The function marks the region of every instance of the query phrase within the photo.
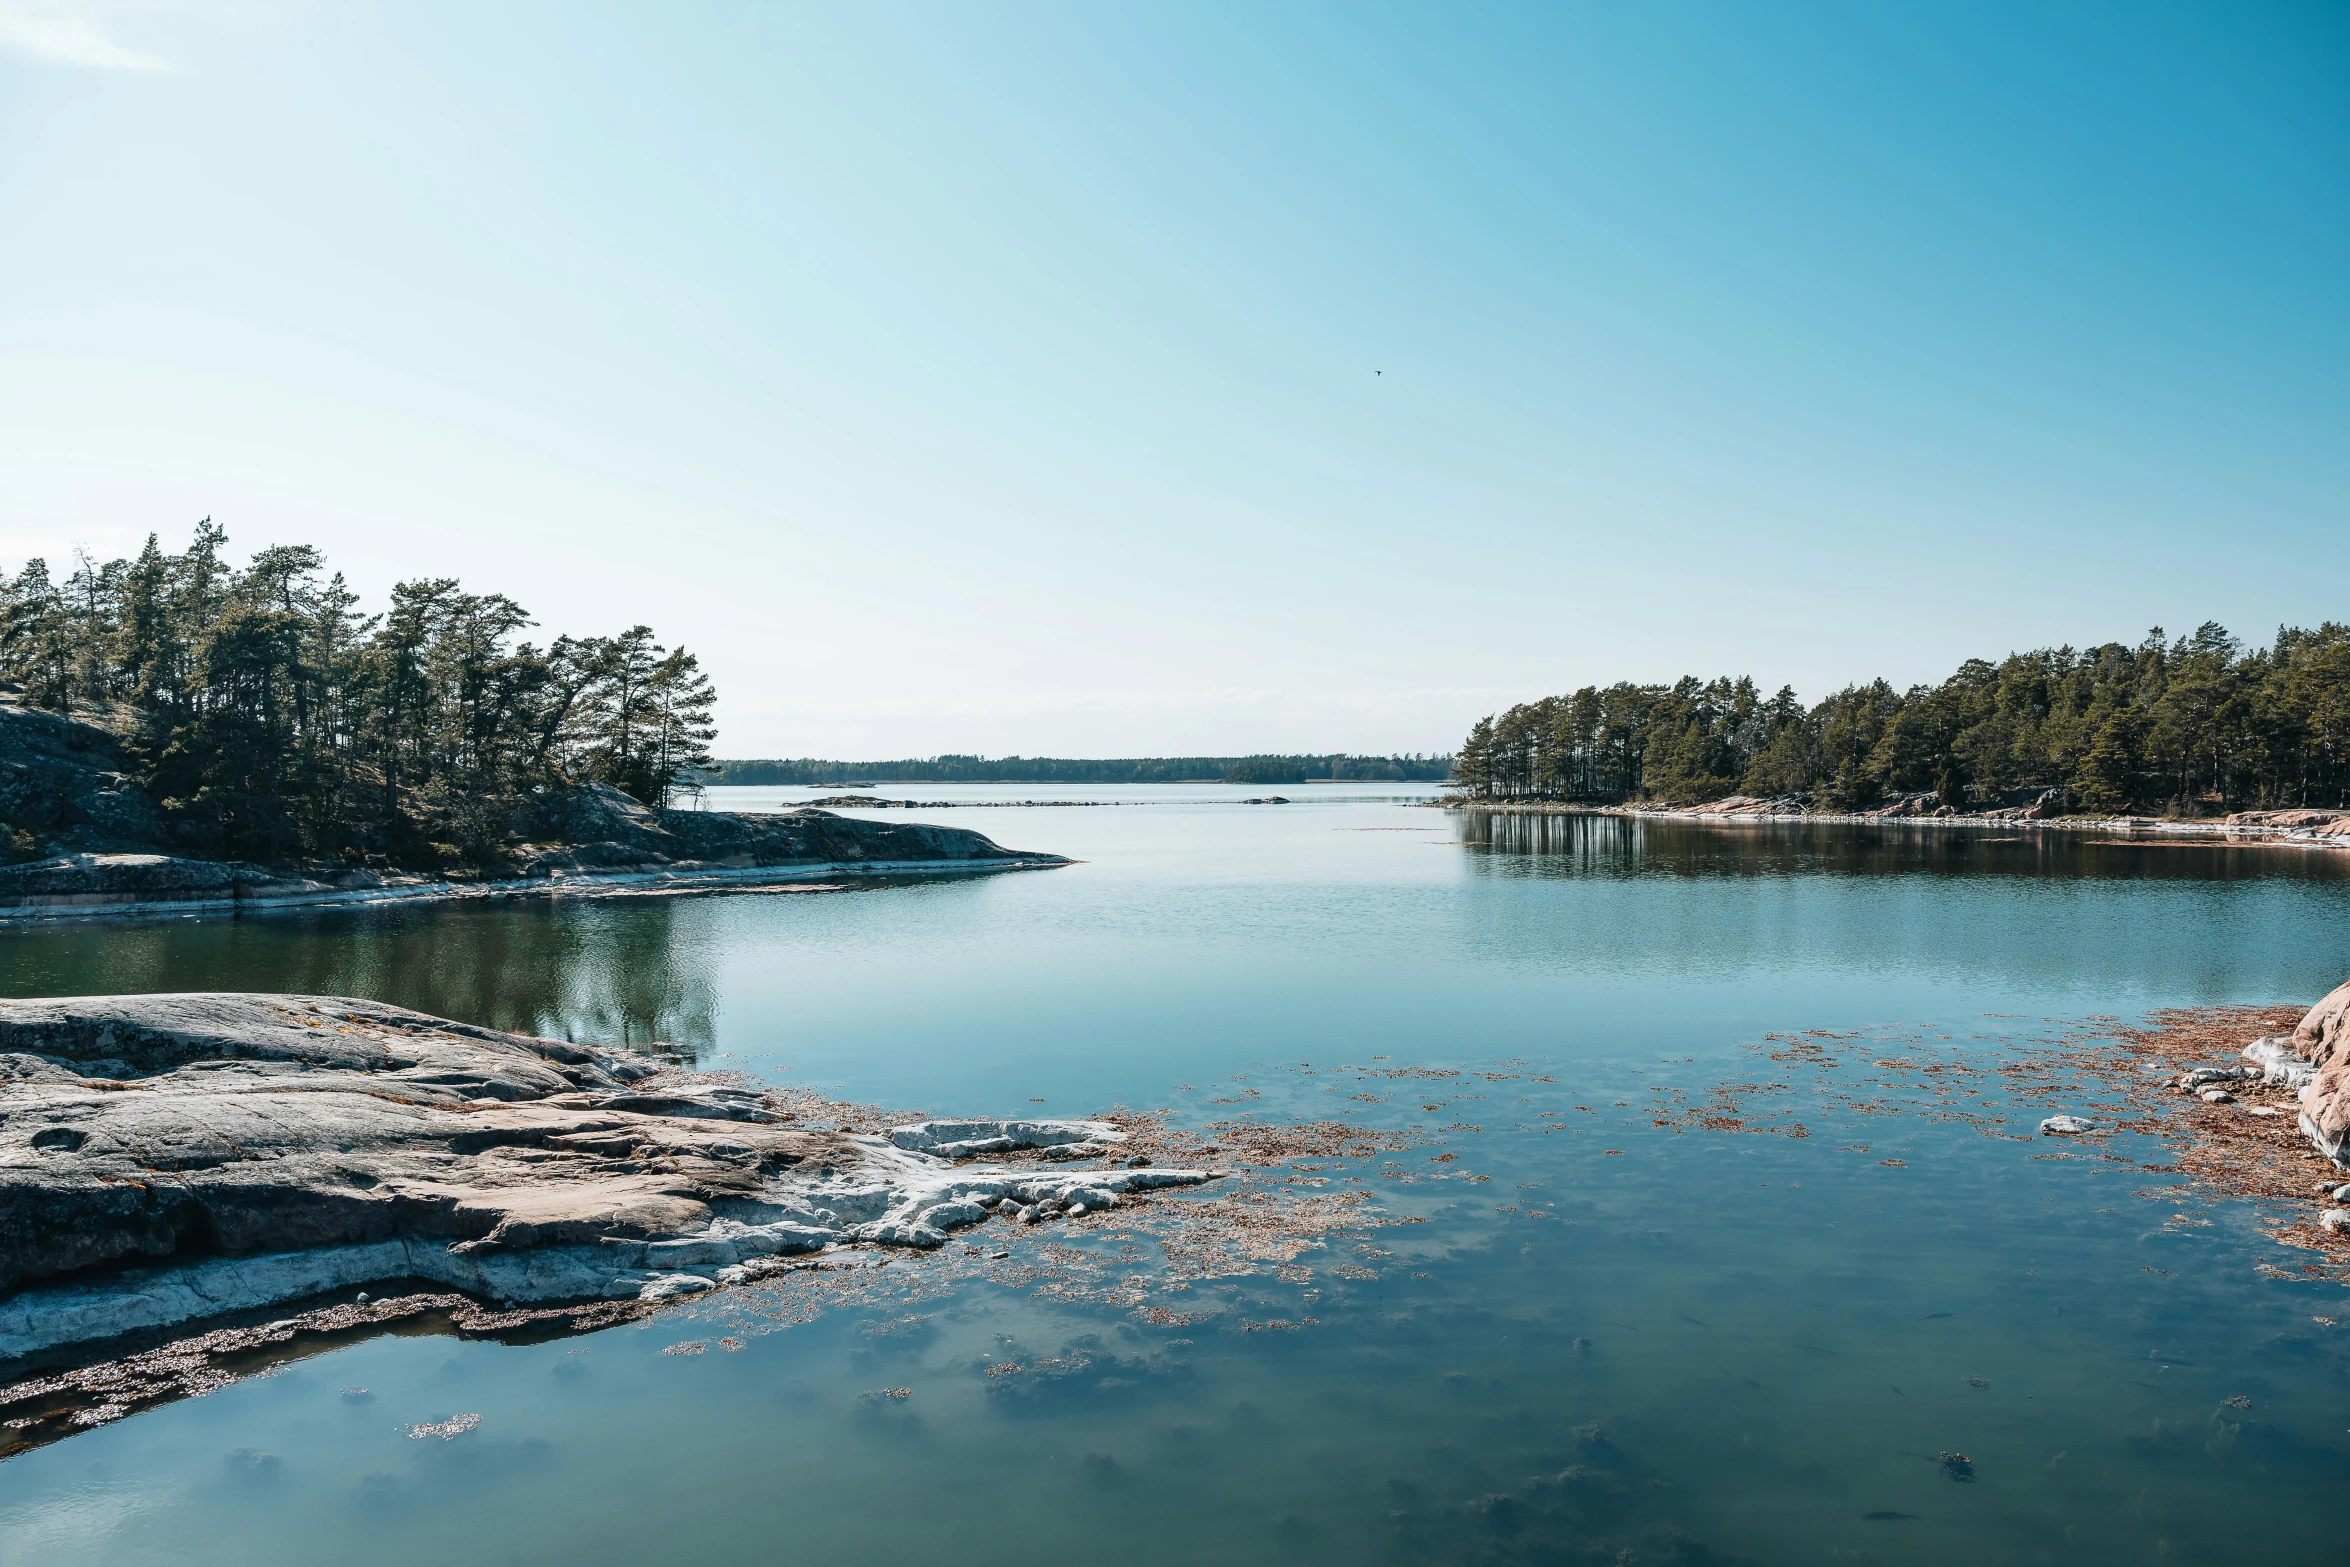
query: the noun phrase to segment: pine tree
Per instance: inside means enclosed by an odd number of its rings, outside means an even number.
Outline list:
[[[711,719],[716,693],[694,656],[681,649],[669,653],[655,669],[651,682],[651,708],[654,730],[649,774],[654,796],[648,804],[667,806],[682,782],[695,778],[710,768],[713,760],[709,747],[717,734]]]
[[[152,535],[135,558],[101,563],[82,556],[62,588],[39,559],[0,583],[0,675],[30,704],[87,713],[117,727],[126,764],[192,849],[271,860],[371,857],[405,863],[497,861],[539,791],[608,780],[657,805],[710,764],[712,688],[690,652],[663,649],[645,626],[611,639],[561,637],[544,650],[515,639],[532,621],[520,605],[499,594],[467,594],[450,578],[401,582],[383,615],[365,615],[344,579],[310,546],[270,546],[239,570],[226,557],[227,534],[207,518],[184,552],[169,554]],[[0,852],[24,847],[7,835]]]
[[[1455,756],[1455,780],[1474,797],[1489,798],[1493,793],[1494,720],[1490,715],[1477,721]]]

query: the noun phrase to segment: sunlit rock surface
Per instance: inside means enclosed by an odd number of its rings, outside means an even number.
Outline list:
[[[1105,1123],[971,1120],[900,1128],[888,1138],[791,1125],[751,1089],[644,1082],[646,1063],[557,1041],[504,1033],[349,997],[161,995],[0,1002],[0,1358],[399,1277],[429,1279],[499,1301],[664,1297],[752,1277],[773,1259],[850,1244],[928,1248],[998,1212],[1027,1222],[1114,1205],[1132,1192],[1205,1180],[1199,1170],[1006,1167],[962,1162],[978,1152],[1102,1153],[1119,1135]]]
[[[2302,1019],[2289,1040],[2293,1052],[2314,1069],[2309,1080],[2300,1090],[2302,1129],[2322,1152],[2338,1164],[2350,1167],[2350,981],[2322,998]]]

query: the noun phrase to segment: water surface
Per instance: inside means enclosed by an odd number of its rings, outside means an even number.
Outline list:
[[[1303,1259],[1312,1276],[1257,1277],[1169,1298],[1206,1319],[1179,1326],[976,1281],[898,1301],[885,1288],[781,1332],[682,1318],[529,1348],[387,1336],[0,1463],[0,1563],[572,1562],[649,1557],[1023,1561],[1066,1550],[1155,1562],[1754,1560],[2241,1560],[2250,1519],[2267,1558],[2338,1550],[2350,1410],[2344,1293],[2261,1234],[2248,1207],[2163,1200],[2160,1144],[2131,1136],[2064,1160],[2027,1136],[2039,1113],[1992,1088],[1866,1104],[1769,1040],[1825,1030],[1849,1069],[1876,1055],[1985,1063],[2048,1047],[2058,1020],[2192,1003],[2311,999],[2350,972],[2350,857],[2286,849],[1959,830],[1460,816],[1408,804],[1414,785],[886,786],[887,797],[1126,801],[913,814],[1083,862],[1052,871],[804,894],[337,911],[8,932],[0,981],[13,994],[250,987],[359,994],[506,1027],[648,1046],[897,1107],[1031,1114],[1165,1106],[1200,1124],[1247,1111],[1422,1127],[1428,1147],[1355,1173],[1421,1224],[1375,1230]],[[1760,1096],[1803,1137],[1694,1129],[1677,1111],[1727,1079],[1786,1083]],[[455,1441],[409,1439],[402,1428],[468,1412],[481,1424]],[[745,789],[713,803],[781,803],[815,791]]]

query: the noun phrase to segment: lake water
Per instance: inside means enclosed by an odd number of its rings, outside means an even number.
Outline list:
[[[1249,1112],[1421,1129],[1424,1147],[1341,1170],[1415,1223],[1345,1235],[1295,1268],[1170,1295],[1187,1324],[973,1278],[942,1285],[916,1265],[798,1326],[746,1332],[725,1305],[576,1339],[517,1347],[420,1334],[376,1338],[0,1462],[0,1564],[953,1560],[1004,1564],[1078,1553],[1140,1563],[2337,1560],[2350,1516],[2350,1297],[2261,1232],[2253,1207],[2172,1193],[2158,1140],[2126,1134],[2056,1151],[1993,1065],[2056,1051],[2069,1020],[2205,1002],[2311,1000],[2350,973],[2350,854],[1974,830],[1818,828],[1463,816],[1412,805],[1414,785],[1288,786],[1286,806],[1245,806],[1225,787],[886,786],[892,798],[1121,802],[911,813],[1083,861],[1064,869],[806,895],[562,901],[57,927],[0,934],[0,983],[13,995],[214,988],[346,992],[537,1033],[681,1047],[700,1061],[895,1107],[1007,1115],[1166,1106],[1191,1125]],[[1729,1082],[1744,1124],[1740,1132],[1693,1118]],[[721,807],[809,798],[806,790],[718,791]],[[449,1441],[404,1431],[465,1413],[479,1426]]]

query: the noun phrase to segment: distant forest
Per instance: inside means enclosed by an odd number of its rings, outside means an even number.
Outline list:
[[[2281,629],[2270,647],[2245,647],[2217,623],[2170,641],[2158,627],[2136,646],[2066,647],[1967,661],[1944,682],[1898,691],[1882,679],[1849,687],[1808,708],[1787,687],[1766,699],[1750,678],[1585,688],[1479,720],[1458,753],[1458,781],[1473,797],[1697,803],[1737,793],[1768,797],[1804,795],[1828,810],[1863,809],[1895,795],[1934,791],[1942,802],[1966,810],[2025,788],[2057,789],[2062,807],[2087,813],[2156,812],[2190,815],[2268,807],[2350,805],[2350,628],[2329,621],[2313,631]]]
[[[544,646],[516,640],[532,617],[504,594],[468,594],[451,578],[401,582],[383,612],[362,614],[358,597],[311,546],[271,546],[239,569],[225,558],[226,534],[207,519],[183,553],[166,554],[152,536],[138,557],[100,563],[81,556],[62,582],[37,558],[0,585],[0,675],[26,704],[86,718],[115,732],[128,773],[155,796],[180,838],[208,852],[275,862],[309,857],[407,865],[494,860],[520,808],[539,790],[603,782],[657,806],[707,763],[713,690],[690,652],[662,647],[643,625],[610,637],[558,637]]]
[[[858,782],[964,782],[1117,784],[1216,781],[1262,785],[1331,780],[1444,781],[1451,773],[1451,758],[1440,756],[1260,755],[1244,757],[1145,758],[1139,759],[990,758],[951,754],[926,759],[868,762],[817,760],[723,760],[713,763],[706,782],[724,785],[818,785]]]

